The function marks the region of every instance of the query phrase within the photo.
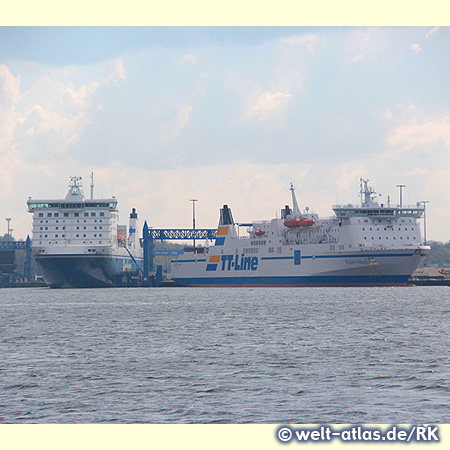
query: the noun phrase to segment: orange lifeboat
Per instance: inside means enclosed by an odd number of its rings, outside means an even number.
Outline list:
[[[284,225],[289,228],[307,227],[315,224],[314,220],[301,217],[300,219],[290,218],[288,218],[284,221]]]
[[[265,231],[258,227],[256,227],[255,230],[255,235],[260,236],[264,235],[265,233]]]

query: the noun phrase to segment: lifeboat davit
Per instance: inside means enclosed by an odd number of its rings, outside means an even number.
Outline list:
[[[307,227],[315,224],[314,220],[301,217],[301,218],[297,219],[293,218],[288,218],[284,221],[284,225],[289,228]]]
[[[264,235],[265,233],[265,231],[258,227],[256,227],[255,230],[255,235],[260,236]]]

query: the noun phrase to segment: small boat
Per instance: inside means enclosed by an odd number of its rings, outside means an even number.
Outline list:
[[[258,227],[256,227],[255,230],[255,235],[258,236],[263,236],[265,233],[265,231]]]
[[[298,218],[300,219],[292,218],[288,218],[284,221],[284,225],[289,228],[307,227],[311,226],[315,224],[315,222],[313,219],[309,219],[302,217]]]

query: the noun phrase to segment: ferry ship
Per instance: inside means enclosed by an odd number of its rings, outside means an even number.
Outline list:
[[[234,223],[230,208],[226,205],[221,209],[220,219],[214,244],[196,251],[187,251],[171,262],[171,278],[182,285],[189,286],[380,286],[405,285],[414,271],[423,261],[430,250],[429,246],[423,244],[418,221],[425,210],[419,203],[415,207],[391,206],[390,201],[385,205],[375,201],[377,194],[366,180],[360,179],[361,205],[337,205],[333,207],[334,217],[321,219],[307,208],[301,212],[291,183],[292,209],[287,205],[281,210],[281,217],[266,221],[257,221],[250,223]]]
[[[27,202],[28,211],[33,214],[33,229],[32,248],[37,265],[47,285],[54,288],[67,287],[104,287],[121,285],[124,279],[129,279],[141,269],[143,264],[143,253],[136,234],[137,224],[137,214],[134,207],[130,215],[128,231],[126,225],[119,225],[118,200],[114,197],[107,199],[94,199],[93,173],[91,176],[91,199],[86,199],[82,190],[81,177],[70,177],[69,190],[64,200],[34,200],[30,198]]]

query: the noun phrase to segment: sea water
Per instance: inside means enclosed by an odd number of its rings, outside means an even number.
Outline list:
[[[43,288],[0,289],[0,423],[446,423],[450,422],[450,287],[379,287],[373,288],[141,288],[58,290]]]

